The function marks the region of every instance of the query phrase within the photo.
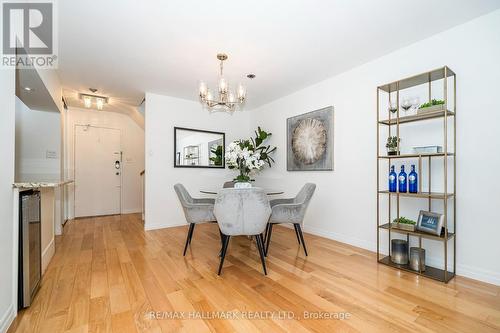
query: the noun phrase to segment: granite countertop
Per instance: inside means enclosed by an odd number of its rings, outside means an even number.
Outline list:
[[[52,188],[59,187],[68,184],[75,182],[72,180],[62,180],[52,176],[52,175],[48,176],[40,175],[24,175],[19,177],[13,184],[13,188],[33,189],[34,188]]]

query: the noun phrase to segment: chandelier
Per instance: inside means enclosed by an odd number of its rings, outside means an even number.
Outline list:
[[[223,75],[223,62],[228,59],[227,54],[219,53],[216,58],[220,61],[220,75],[218,83],[218,92],[217,97],[212,93],[205,82],[200,82],[199,89],[199,95],[201,103],[211,111],[226,111],[231,112],[235,110],[236,106],[242,106],[246,98],[246,88],[240,83],[237,87],[236,92],[231,89]]]

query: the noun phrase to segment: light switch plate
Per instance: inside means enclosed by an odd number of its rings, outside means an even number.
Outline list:
[[[51,150],[47,150],[46,153],[46,158],[49,159],[57,159],[58,157],[58,155],[56,151]]]

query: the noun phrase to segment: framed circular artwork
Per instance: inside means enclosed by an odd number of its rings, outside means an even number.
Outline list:
[[[333,107],[331,106],[319,110],[307,113],[287,119],[287,171],[314,171],[333,170]]]

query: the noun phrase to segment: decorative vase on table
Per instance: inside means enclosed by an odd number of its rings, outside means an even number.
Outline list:
[[[271,167],[275,160],[269,155],[276,150],[276,147],[272,148],[268,145],[262,145],[263,142],[271,136],[271,134],[264,131],[259,127],[255,132],[256,137],[249,140],[237,140],[230,143],[226,150],[225,158],[229,169],[235,169],[239,170],[239,175],[234,179],[235,183],[234,188],[245,188],[252,187],[251,183],[251,174],[255,173],[261,170],[266,164]]]
[[[242,165],[239,167],[240,173],[234,180],[235,181],[234,188],[250,188],[252,187],[251,180],[249,175],[250,173],[250,169]]]

